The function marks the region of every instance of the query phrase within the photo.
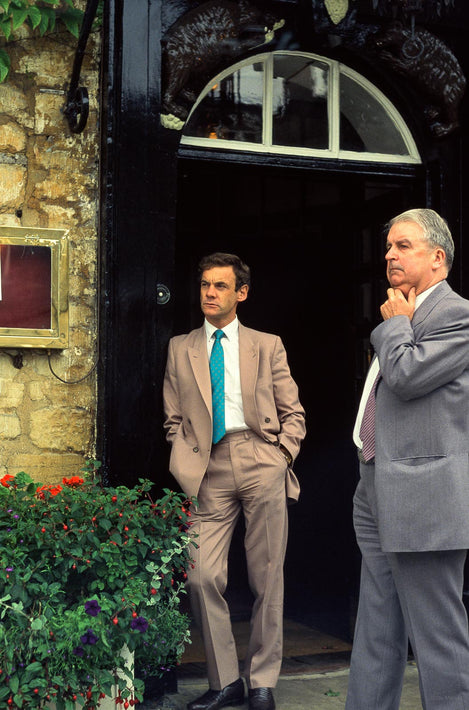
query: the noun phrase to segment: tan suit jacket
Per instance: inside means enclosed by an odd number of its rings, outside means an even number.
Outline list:
[[[205,326],[174,338],[170,340],[164,384],[165,427],[167,438],[171,445],[170,470],[188,497],[197,495],[202,480],[208,466],[212,444],[212,411],[211,386]],[[284,347],[278,336],[253,330],[239,324],[240,373],[245,423],[255,432],[266,441],[276,446],[281,444],[287,448],[294,460],[298,454],[301,442],[305,435],[304,410],[299,401],[297,386],[291,376]],[[288,468],[286,482],[288,499],[297,500],[299,495],[299,483],[291,468]]]

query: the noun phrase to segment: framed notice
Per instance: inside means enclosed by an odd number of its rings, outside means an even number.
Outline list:
[[[53,229],[13,227],[0,227],[0,347],[51,348],[68,348],[68,240],[65,230]]]

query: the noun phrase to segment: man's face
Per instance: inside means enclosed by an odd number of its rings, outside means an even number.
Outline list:
[[[423,229],[417,224],[413,222],[400,222],[393,225],[388,233],[386,247],[387,277],[391,287],[399,289],[407,297],[411,288],[415,287],[417,295],[446,277],[445,258],[443,250],[431,246],[423,237]]]
[[[206,318],[211,324],[221,328],[233,321],[235,317],[238,303],[247,299],[248,286],[244,285],[237,291],[235,290],[236,280],[234,271],[232,266],[223,266],[221,267],[214,267],[203,272],[201,279],[200,292],[201,308]]]

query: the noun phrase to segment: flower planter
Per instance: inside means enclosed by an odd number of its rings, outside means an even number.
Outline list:
[[[42,709],[47,700],[49,709],[92,710],[116,710],[116,697],[130,702],[143,697],[145,679],[162,676],[176,665],[189,638],[189,619],[180,609],[180,594],[184,593],[185,569],[191,558],[190,511],[184,496],[165,489],[163,497],[154,502],[150,496],[152,483],[143,479],[133,488],[103,486],[97,476],[97,468],[93,461],[83,475],[63,480],[63,485],[41,485],[26,474],[5,475],[0,482],[0,710]],[[100,698],[100,688],[110,692],[110,697]],[[133,676],[134,662],[139,672]],[[117,682],[113,688],[117,668]]]
[[[100,701],[99,708],[98,710],[116,710],[116,707],[123,707],[116,704],[116,700],[117,694],[112,697],[107,696]],[[44,706],[46,710],[57,710],[57,707],[55,703],[48,703]],[[78,710],[79,706],[76,706]]]
[[[111,696],[107,696],[99,701],[99,710],[116,710],[116,698],[120,695],[119,686],[115,685]],[[125,665],[129,671],[133,674],[134,670],[134,654],[130,652],[128,648],[124,647],[122,650],[121,655],[125,660]],[[121,678],[127,678],[127,686],[132,698],[133,696],[133,683],[121,672],[118,673]],[[57,710],[55,701],[46,704],[45,708],[48,710]]]
[[[117,696],[112,697],[106,696],[107,697],[101,700],[99,706],[99,710],[116,710],[116,707],[120,707],[116,704],[115,699]],[[46,710],[57,710],[57,707],[55,703],[48,703],[44,706]],[[76,706],[78,710],[78,706]]]

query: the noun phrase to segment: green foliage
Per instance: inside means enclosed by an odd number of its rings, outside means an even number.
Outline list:
[[[53,32],[59,24],[63,24],[69,33],[78,38],[84,13],[75,6],[77,0],[0,0],[0,37],[4,36],[7,42],[12,39],[16,30],[25,25],[38,32],[41,37],[48,32]],[[4,81],[8,75],[10,68],[10,59],[5,49],[0,49],[0,82]]]
[[[5,80],[9,72],[11,63],[8,54],[2,49],[0,49],[0,83]]]
[[[97,462],[89,462],[82,476],[63,479],[63,485],[47,486],[36,483],[25,473],[0,478],[0,707],[16,709],[42,708],[48,700],[55,702],[58,710],[98,707],[100,698],[112,694],[117,683],[120,699],[131,706],[142,697],[143,681],[135,679],[135,696],[128,686],[130,675],[122,649],[132,652],[141,675],[160,676],[177,663],[189,638],[189,620],[179,609],[180,594],[184,592],[185,569],[190,562],[190,505],[182,495],[165,489],[162,499],[153,501],[150,495],[152,482],[141,479],[136,487],[103,488],[97,477]]]

